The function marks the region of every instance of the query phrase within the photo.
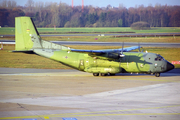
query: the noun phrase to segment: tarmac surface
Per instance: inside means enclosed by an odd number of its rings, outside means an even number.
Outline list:
[[[156,77],[152,75],[136,74],[118,74],[115,76],[104,76],[95,77],[91,74],[73,70],[63,70],[41,69],[32,69],[10,68],[0,68],[0,119],[19,120],[42,120],[46,119],[55,120],[104,120],[171,120],[179,120],[180,116],[180,69],[175,69],[166,73],[162,73],[160,77]]]

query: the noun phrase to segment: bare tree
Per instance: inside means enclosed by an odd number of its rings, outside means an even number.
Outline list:
[[[34,10],[33,11],[34,5],[34,1],[32,0],[28,0],[26,4],[25,3],[25,7],[27,7],[27,12],[33,12]]]

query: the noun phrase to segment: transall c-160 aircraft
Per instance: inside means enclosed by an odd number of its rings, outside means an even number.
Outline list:
[[[122,48],[118,49],[95,50],[85,50],[73,49],[68,47],[53,43],[48,41],[42,40],[37,30],[33,21],[30,17],[16,17],[15,20],[15,41],[16,43],[14,52],[23,52],[25,53],[32,52],[44,57],[49,58],[53,60],[58,61],[62,63],[78,70],[86,72],[93,73],[94,76],[99,76],[99,75],[103,76],[108,75],[114,75],[117,73],[140,73],[155,74],[156,77],[160,77],[160,73],[166,72],[172,69],[174,69],[174,65],[164,59],[161,55],[152,53],[140,52],[128,52],[133,50],[138,49],[140,50],[140,46],[136,46],[125,48],[124,49],[122,44]]]

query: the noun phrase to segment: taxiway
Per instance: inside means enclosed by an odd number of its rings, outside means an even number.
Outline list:
[[[26,119],[30,120],[34,119],[39,120],[45,119],[56,120],[60,120],[64,118],[73,120],[73,118],[79,120],[101,120],[99,119],[108,120],[145,120],[143,119],[150,120],[154,119],[157,120],[179,120],[180,116],[180,69],[175,69],[167,73],[162,73],[161,77],[155,77],[150,75],[124,74],[118,74],[115,76],[97,77],[93,77],[92,74],[81,72],[74,70],[54,70],[30,69],[8,68],[0,68],[0,119],[12,119],[21,120]]]

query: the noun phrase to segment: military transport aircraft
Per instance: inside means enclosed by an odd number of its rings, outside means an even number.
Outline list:
[[[156,77],[160,77],[160,73],[166,72],[172,69],[174,69],[174,65],[164,59],[161,55],[152,53],[140,52],[128,52],[136,49],[140,49],[140,46],[136,46],[125,48],[124,49],[122,44],[122,48],[118,49],[95,50],[84,50],[74,49],[64,46],[43,40],[41,38],[37,30],[33,21],[30,17],[16,17],[15,20],[15,41],[16,43],[14,52],[22,52],[26,53],[31,52],[35,53],[41,56],[49,58],[53,60],[58,61],[62,63],[78,70],[86,72],[93,73],[94,76],[99,76],[99,75],[103,76],[108,75],[114,75],[117,73],[140,73],[155,74]]]

